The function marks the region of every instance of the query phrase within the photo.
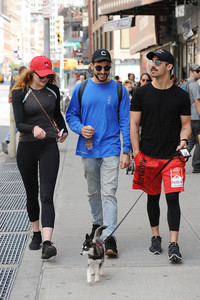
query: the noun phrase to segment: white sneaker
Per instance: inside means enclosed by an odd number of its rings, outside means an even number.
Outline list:
[[[1,146],[2,144],[2,151],[6,154],[8,154],[8,143],[6,142],[2,142]]]

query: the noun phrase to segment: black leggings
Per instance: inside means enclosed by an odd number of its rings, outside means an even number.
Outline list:
[[[180,224],[180,220],[181,212],[180,214],[179,196],[179,192],[176,192],[172,193],[165,194],[167,203],[168,208],[167,217],[170,232],[171,231],[179,231]],[[159,225],[160,210],[159,204],[160,194],[156,195],[148,195],[147,198],[147,210],[150,222],[151,227],[154,227]]]
[[[56,140],[48,138],[50,139],[46,139],[33,142],[19,142],[17,153],[17,161],[18,167],[22,177],[26,192],[27,196],[27,209],[30,222],[34,222],[39,220],[40,208],[38,198],[38,166],[39,168],[40,191],[41,207],[41,219],[42,227],[54,227],[55,213],[53,201],[53,196],[58,172],[59,164],[59,152]]]

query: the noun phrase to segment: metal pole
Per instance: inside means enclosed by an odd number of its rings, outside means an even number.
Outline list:
[[[64,89],[64,53],[63,40],[60,45],[60,88],[63,89]]]
[[[49,27],[50,23],[50,19],[48,18],[44,18],[44,55],[50,58],[50,25]]]
[[[10,103],[10,137],[9,150],[9,154],[10,158],[15,158],[16,156],[16,126],[14,116],[13,110],[12,103]]]

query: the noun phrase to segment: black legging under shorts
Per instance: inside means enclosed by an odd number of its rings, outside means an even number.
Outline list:
[[[41,219],[42,227],[54,227],[55,213],[53,201],[53,196],[58,172],[59,164],[59,152],[56,140],[51,138],[32,142],[19,142],[17,153],[17,161],[18,167],[22,177],[26,192],[27,196],[27,209],[30,222],[34,222],[39,220],[40,208],[38,198],[38,192],[40,187],[41,213]],[[38,167],[39,169],[39,176],[40,184],[38,184]]]

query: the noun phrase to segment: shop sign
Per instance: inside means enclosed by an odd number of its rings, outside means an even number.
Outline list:
[[[122,18],[118,20],[109,21],[104,23],[103,26],[103,32],[107,32],[119,29],[129,28],[135,26],[135,17],[129,17],[125,18]]]
[[[175,16],[176,18],[180,17],[184,17],[185,15],[185,6],[183,5],[178,5],[177,7],[176,5],[175,12]]]
[[[191,27],[191,18],[189,18],[189,19],[185,21],[182,25],[182,29],[183,35],[184,40],[186,40],[190,37],[194,35],[194,34]]]

